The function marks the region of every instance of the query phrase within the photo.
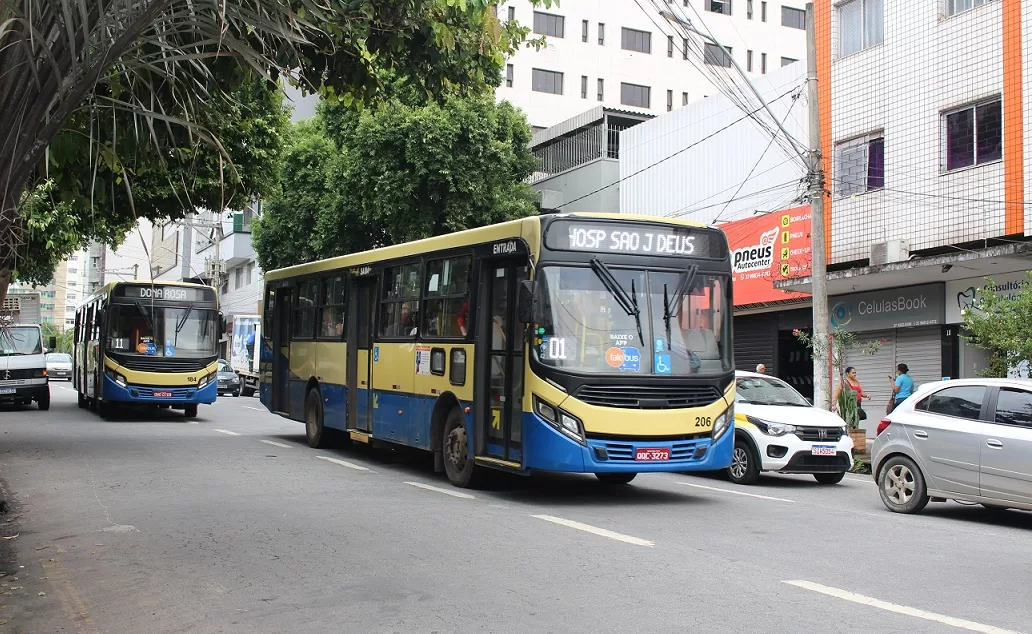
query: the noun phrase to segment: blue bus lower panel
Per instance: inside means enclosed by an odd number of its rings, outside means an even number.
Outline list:
[[[611,472],[673,472],[719,470],[730,466],[733,447],[733,429],[729,429],[715,444],[708,438],[693,440],[602,440],[588,439],[587,447],[571,439],[533,413],[524,413],[523,437],[526,455],[524,467],[533,470],[598,473]],[[670,450],[670,459],[663,461],[635,461],[636,450],[641,448],[661,448]]]
[[[164,405],[174,405],[195,403],[202,404],[210,404],[215,402],[217,397],[217,382],[212,382],[200,389],[193,387],[176,387],[129,385],[124,388],[105,374],[103,381],[103,400],[110,402]],[[162,395],[169,392],[170,396]]]

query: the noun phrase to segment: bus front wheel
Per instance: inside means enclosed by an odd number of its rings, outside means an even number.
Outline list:
[[[637,473],[627,473],[620,472],[616,473],[596,473],[595,475],[599,480],[602,483],[606,485],[620,485],[627,484],[633,480],[636,477]]]
[[[88,409],[89,405],[88,399],[79,391],[77,394],[77,401],[79,409]]]
[[[185,417],[189,418],[193,418],[197,416],[198,412],[198,404],[192,403],[186,405],[184,411]]]
[[[466,488],[474,486],[478,475],[478,469],[469,455],[468,437],[460,409],[456,408],[450,412],[444,426],[442,445],[445,471],[451,483],[459,488]]]
[[[315,448],[323,448],[327,446],[327,435],[323,423],[323,415],[322,400],[318,389],[311,389],[308,393],[305,402],[305,420],[307,441],[310,447]]]

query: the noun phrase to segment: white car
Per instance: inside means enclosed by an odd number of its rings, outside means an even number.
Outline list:
[[[853,463],[852,454],[853,444],[843,420],[835,414],[815,407],[787,383],[772,376],[748,372],[736,372],[735,421],[735,440],[731,465],[727,470],[730,480],[739,484],[753,484],[762,471],[797,474],[812,474],[820,484],[833,484],[840,482]]]

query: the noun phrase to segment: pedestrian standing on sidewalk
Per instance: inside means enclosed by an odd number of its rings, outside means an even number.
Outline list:
[[[871,399],[871,396],[863,390],[861,385],[858,380],[855,367],[850,366],[845,368],[844,381],[840,383],[832,401],[832,412],[837,410],[843,390],[849,390],[854,394],[857,401],[859,421],[866,420],[867,416],[862,406],[863,399]]]
[[[893,396],[887,409],[887,413],[891,413],[899,404],[907,398],[912,395],[914,387],[914,380],[908,375],[909,369],[906,363],[900,363],[897,367],[897,375],[893,380],[893,377],[889,377],[892,382],[892,388]]]
[[[765,365],[761,363],[762,364],[758,364],[756,368],[756,372],[760,374],[766,374],[766,367]]]

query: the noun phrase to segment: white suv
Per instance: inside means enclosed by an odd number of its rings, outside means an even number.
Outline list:
[[[736,372],[735,421],[735,441],[731,466],[726,470],[730,479],[738,484],[753,484],[762,471],[813,475],[821,484],[836,484],[853,465],[852,454],[853,444],[842,419],[830,412],[817,408],[784,381],[767,375],[748,372]]]

